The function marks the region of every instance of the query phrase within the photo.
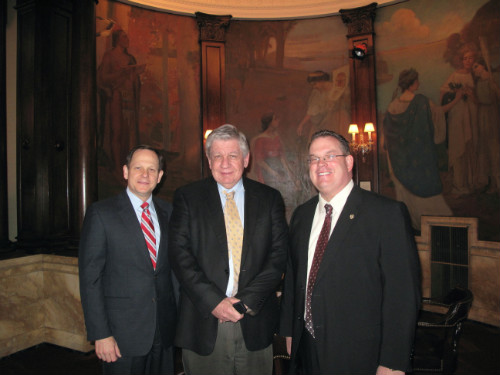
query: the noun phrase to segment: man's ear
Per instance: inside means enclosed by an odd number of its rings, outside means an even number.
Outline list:
[[[159,172],[157,183],[160,183],[161,180],[163,175],[164,175],[164,172],[165,171],[161,170]]]

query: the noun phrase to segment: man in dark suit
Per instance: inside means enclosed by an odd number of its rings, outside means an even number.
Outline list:
[[[173,202],[174,206],[169,235],[169,258],[180,285],[179,319],[175,344],[182,348],[184,368],[188,375],[225,374],[272,374],[272,341],[278,325],[279,309],[276,291],[286,266],[288,239],[283,200],[279,192],[265,185],[243,177],[243,173],[249,162],[249,150],[245,136],[232,125],[227,124],[216,129],[208,137],[206,143],[206,153],[213,176],[181,188],[176,191]],[[239,238],[239,245],[232,243],[235,237]],[[236,223],[236,229],[230,223]]]
[[[324,130],[314,133],[310,144],[308,160],[310,177],[319,194],[297,208],[290,222],[290,253],[283,294],[280,333],[287,338],[287,345],[292,358],[290,372],[304,374],[402,374],[410,367],[410,355],[420,301],[418,257],[405,205],[354,186],[352,179],[353,158],[350,154],[349,144],[340,134]]]
[[[87,210],[81,236],[79,259],[80,291],[88,337],[90,341],[95,341],[96,354],[103,362],[103,374],[173,374],[173,340],[175,335],[176,307],[172,275],[167,253],[168,235],[168,223],[171,212],[171,205],[151,195],[163,175],[162,164],[163,158],[158,151],[148,146],[138,146],[131,150],[123,167],[123,175],[127,183],[127,189],[118,195],[91,205]]]

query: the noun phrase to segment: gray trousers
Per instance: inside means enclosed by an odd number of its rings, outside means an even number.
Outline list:
[[[273,368],[273,351],[272,344],[264,349],[256,351],[248,351],[245,345],[241,329],[240,323],[225,322],[218,325],[218,333],[214,350],[210,355],[203,356],[186,349],[182,349],[182,355],[185,375],[253,375],[257,374],[262,375],[271,375]]]

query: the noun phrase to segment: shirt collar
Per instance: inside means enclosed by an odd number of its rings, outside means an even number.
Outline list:
[[[325,207],[324,209],[325,204],[330,204],[333,208],[334,212],[339,213],[341,212],[346,202],[348,197],[354,187],[354,183],[351,179],[348,184],[337,194],[329,201],[326,201],[319,193],[319,201],[318,203],[320,212],[325,213]]]
[[[132,193],[128,187],[127,187],[126,191],[133,206],[134,210],[142,210],[141,206],[143,203],[143,201],[133,193]],[[154,208],[154,204],[152,204],[152,195],[150,195],[148,199],[146,201],[149,205],[149,207],[150,211],[155,209]]]
[[[221,185],[222,184],[217,183],[219,193],[222,194],[223,194],[224,191],[229,192],[235,191],[235,194],[239,192],[244,190],[243,181],[241,177],[240,179],[231,189],[227,189]]]

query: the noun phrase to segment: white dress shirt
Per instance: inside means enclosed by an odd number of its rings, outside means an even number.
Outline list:
[[[325,219],[326,213],[324,206],[329,203],[333,209],[332,214],[332,218],[329,237],[331,235],[345,204],[348,197],[351,192],[354,185],[352,179],[344,188],[329,201],[325,201],[320,193],[319,199],[313,220],[309,241],[308,250],[308,263],[307,268],[306,291],[311,266],[313,260],[317,242]]]

